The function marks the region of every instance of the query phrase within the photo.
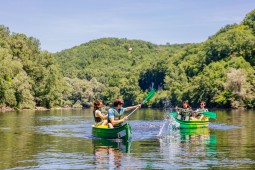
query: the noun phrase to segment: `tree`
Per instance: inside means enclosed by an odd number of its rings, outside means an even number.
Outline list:
[[[224,65],[225,63],[226,62],[223,61],[219,62],[211,63],[210,65],[206,66],[204,70],[197,76],[192,79],[191,78],[191,82],[184,95],[188,97],[191,103],[197,103],[202,100],[206,101],[207,105],[210,107],[219,106],[217,107],[227,106],[227,103],[221,101],[220,104],[217,99],[218,99],[224,89],[224,83],[226,79],[226,75]]]
[[[206,64],[210,64],[210,62],[217,61],[224,59],[225,60],[229,60],[231,56],[235,55],[244,57],[245,59],[253,65],[255,65],[255,60],[253,56],[254,56],[255,52],[255,37],[252,32],[248,27],[244,25],[239,25],[241,26],[235,27],[225,32],[217,35],[217,36],[208,40],[203,44],[204,46],[205,51],[206,55]]]
[[[255,10],[252,10],[251,12],[247,14],[243,21],[244,26],[245,25],[248,25],[253,31],[255,34]]]
[[[255,97],[251,89],[253,89],[252,88],[251,84],[246,81],[246,77],[242,70],[243,69],[238,69],[230,68],[230,69],[227,75],[227,80],[225,84],[224,85],[225,89],[229,91],[230,95],[230,97],[229,99],[231,103],[231,107],[234,108],[245,107],[245,101],[250,101],[254,100],[254,96]]]

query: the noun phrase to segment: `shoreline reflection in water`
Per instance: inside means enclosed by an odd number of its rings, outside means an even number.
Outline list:
[[[124,153],[130,153],[131,146],[131,142],[129,141],[115,140],[100,139],[96,140],[93,140],[94,152],[95,157],[94,164],[95,164],[97,169],[113,168],[117,168],[118,169],[122,167],[123,167],[123,158],[127,155]]]

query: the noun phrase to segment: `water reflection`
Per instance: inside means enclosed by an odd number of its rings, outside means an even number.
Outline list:
[[[217,145],[217,139],[215,134],[208,128],[199,128],[197,129],[184,129],[172,130],[170,135],[164,136],[159,136],[159,139],[161,152],[165,160],[167,160],[171,162],[175,162],[178,167],[187,168],[191,165],[194,167],[194,165],[201,168],[200,164],[202,159],[212,158],[212,156],[216,156],[217,150],[216,143]],[[181,162],[181,165],[177,165],[180,164]]]
[[[95,164],[97,169],[113,168],[113,167],[118,169],[124,166],[122,160],[123,162],[124,153],[130,153],[131,143],[131,142],[124,141],[118,140],[120,141],[114,140],[109,140],[104,139],[100,140],[93,140],[94,151],[95,159],[94,164]]]
[[[203,152],[208,156],[215,156],[216,150],[217,139],[215,134],[212,131],[211,133],[209,128],[200,128],[196,129],[181,129],[180,132],[181,139],[181,143],[184,144],[184,147],[188,147],[186,148],[192,151],[197,151],[193,149],[193,146],[199,146],[199,152]]]
[[[161,142],[171,143],[173,138],[176,140],[173,142],[178,142],[181,144],[187,144],[185,143],[196,145],[213,144],[215,145],[217,143],[216,136],[212,131],[211,133],[209,128],[199,128],[197,129],[182,129],[172,130],[172,131],[171,135],[162,137],[159,139],[163,141]],[[189,145],[191,146],[193,145]]]
[[[182,141],[194,144],[205,144],[209,142],[210,144],[211,139],[210,132],[209,128],[200,128],[196,129],[180,129],[179,132],[180,130],[180,135],[181,141]],[[215,140],[211,140],[214,142],[211,142],[215,144]]]

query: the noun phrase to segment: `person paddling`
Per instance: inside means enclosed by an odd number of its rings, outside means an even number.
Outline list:
[[[123,106],[124,102],[123,99],[118,98],[118,99],[115,100],[113,104],[114,107],[109,109],[108,112],[108,124],[109,128],[114,128],[114,126],[118,126],[122,123],[128,119],[128,117],[126,116],[124,116],[124,112],[127,111],[137,108],[141,107],[141,104],[135,105],[136,106],[131,106],[124,108]]]
[[[206,112],[208,112],[208,109],[205,108],[206,104],[204,101],[201,101],[200,104],[200,108],[199,108],[195,111],[194,111],[192,116],[191,119],[192,120],[202,120],[204,117],[205,116],[201,113]]]
[[[192,109],[188,103],[187,101],[183,101],[182,106],[182,108],[176,108],[177,111],[180,116],[178,116],[178,119],[187,120],[189,120],[190,113],[192,110]]]

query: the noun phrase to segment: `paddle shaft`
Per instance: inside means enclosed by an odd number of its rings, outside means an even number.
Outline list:
[[[134,113],[139,107],[138,107],[130,113],[127,117],[128,117]],[[145,99],[141,104],[141,105],[145,103],[146,101]]]
[[[127,117],[128,117],[134,113],[139,107],[138,107],[130,113]]]
[[[144,100],[141,104],[141,105],[145,103],[147,101],[148,101],[153,97],[155,93],[154,89],[153,89]],[[139,107],[138,107],[130,113],[127,117],[128,117],[134,113]]]

